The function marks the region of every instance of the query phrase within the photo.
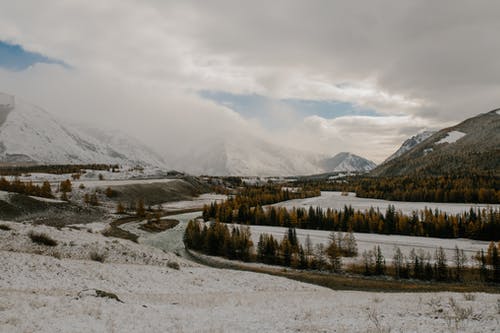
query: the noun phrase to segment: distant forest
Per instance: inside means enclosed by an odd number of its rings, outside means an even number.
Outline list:
[[[63,164],[59,165],[41,165],[19,166],[0,166],[0,175],[8,175],[17,176],[25,174],[34,173],[66,174],[73,173],[78,173],[85,169],[94,170],[115,170],[119,169],[119,165],[103,164]]]
[[[299,185],[303,185],[311,187],[315,187],[323,191],[346,191],[355,192],[358,197],[400,201],[425,202],[462,203],[481,203],[496,204],[500,203],[500,177],[496,175],[471,175],[423,176],[372,177],[349,177],[345,179],[329,181],[307,180],[299,182]]]
[[[268,207],[264,209],[263,206],[290,199],[301,198],[319,195],[319,190],[309,186],[307,190],[297,190],[293,192],[289,190],[281,190],[279,186],[271,185],[262,187],[247,187],[241,190],[239,194],[221,203],[214,203],[204,206],[202,215],[205,221],[214,220],[226,223],[236,223],[254,225],[264,225],[335,231],[349,231],[369,233],[392,234],[415,236],[450,238],[457,238],[461,237],[481,240],[496,241],[500,239],[500,209],[471,209],[460,214],[448,214],[441,211],[428,209],[416,211],[409,215],[396,210],[391,204],[384,212],[372,208],[364,211],[355,210],[350,206],[340,210],[315,208],[311,207],[309,209],[299,208],[288,209],[277,207]]]

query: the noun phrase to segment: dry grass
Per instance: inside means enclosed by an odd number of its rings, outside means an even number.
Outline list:
[[[28,234],[28,235],[32,242],[38,244],[48,246],[55,246],[58,244],[56,240],[52,239],[51,237],[44,233],[36,233],[32,231]]]
[[[12,230],[11,229],[8,225],[2,224],[0,224],[0,230],[8,231]]]
[[[91,260],[103,263],[107,257],[105,253],[97,252],[99,251],[94,250],[89,253],[89,256]]]

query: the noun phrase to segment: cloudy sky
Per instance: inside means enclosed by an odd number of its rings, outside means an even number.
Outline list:
[[[167,155],[221,136],[246,135],[301,149],[329,154],[350,151],[380,162],[397,148],[404,139],[424,129],[445,127],[500,106],[500,46],[498,42],[500,3],[496,1],[330,1],[222,1],[110,0],[106,1],[0,0],[0,91],[17,95],[69,121],[125,130]]]

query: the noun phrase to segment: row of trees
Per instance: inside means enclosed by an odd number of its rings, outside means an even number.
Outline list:
[[[24,174],[35,173],[39,173],[62,174],[79,173],[83,170],[115,170],[119,169],[119,165],[101,164],[72,164],[68,165],[43,165],[21,166],[4,166],[0,167],[0,175],[7,175],[18,176]]]
[[[187,248],[196,250],[207,254],[245,261],[255,261],[272,265],[279,265],[301,269],[310,269],[340,271],[342,267],[342,257],[357,256],[357,246],[353,233],[331,233],[330,242],[326,247],[322,244],[313,245],[308,235],[304,245],[298,241],[295,228],[289,228],[280,242],[272,235],[264,233],[260,235],[256,250],[252,241],[249,228],[236,226],[229,227],[225,224],[219,222],[205,223],[190,221],[184,235],[184,243]]]
[[[437,210],[425,209],[408,215],[396,210],[393,205],[389,205],[385,213],[372,208],[364,211],[354,210],[351,206],[338,210],[329,208],[325,210],[318,207],[287,209],[283,207],[269,207],[263,208],[259,206],[243,210],[241,208],[232,212],[231,208],[222,203],[204,207],[203,216],[205,220],[217,219],[225,223],[238,222],[242,224],[279,226],[306,229],[349,231],[368,233],[395,234],[414,236],[450,238],[466,238],[484,240],[500,240],[500,209],[474,209],[458,214],[449,214]],[[216,213],[223,211],[223,215]]]
[[[352,233],[343,234],[338,232],[332,232],[327,246],[320,243],[313,246],[308,235],[303,245],[298,241],[295,229],[290,227],[280,241],[270,234],[261,234],[255,250],[251,239],[251,235],[248,227],[230,227],[219,222],[214,222],[207,224],[190,221],[185,232],[184,241],[186,247],[211,255],[246,261],[255,261],[272,265],[280,265],[300,269],[328,270],[335,272],[360,272],[358,263],[345,268],[342,262],[343,257],[356,257],[358,253],[356,241]],[[399,247],[395,247],[392,262],[388,266],[380,246],[376,246],[371,250],[362,252],[361,273],[368,276],[385,275],[398,279],[413,279],[448,282],[453,281],[463,282],[466,270],[470,272],[468,279],[500,283],[500,242],[496,245],[491,241],[486,254],[482,251],[472,258],[478,263],[474,266],[468,266],[468,259],[463,250],[455,247],[451,265],[442,246],[435,250],[434,256],[425,251],[412,249],[407,257]]]
[[[252,257],[252,250],[253,244],[249,228],[232,226],[231,230],[224,224],[218,222],[210,224],[209,228],[205,223],[202,227],[197,221],[190,221],[186,229],[184,236],[184,245],[188,248],[203,252],[210,255],[225,257],[229,259],[233,259],[245,261],[250,261]]]
[[[358,197],[371,198],[400,201],[425,202],[444,202],[467,203],[485,203],[496,204],[500,203],[500,177],[496,175],[477,175],[472,174],[468,175],[426,176],[374,177],[354,177],[348,178],[346,182],[306,182],[305,185],[316,186],[322,190],[347,191],[356,192]]]
[[[234,221],[247,221],[251,216],[252,207],[267,205],[283,201],[295,199],[301,199],[320,195],[320,191],[316,189],[299,188],[289,189],[274,185],[267,185],[259,187],[245,187],[240,190],[238,194],[221,203],[214,202],[209,205],[205,205],[203,209],[203,216],[205,220],[215,218],[222,222],[230,223]]]
[[[0,180],[0,190],[4,191],[13,192],[34,196],[49,198],[53,198],[53,196],[50,184],[48,181],[43,182],[42,185],[38,185],[34,184],[30,181],[31,182],[22,182],[16,178],[10,182],[6,179],[3,176]]]

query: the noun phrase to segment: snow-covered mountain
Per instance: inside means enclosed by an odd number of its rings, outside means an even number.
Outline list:
[[[12,96],[0,93],[0,163],[78,164],[83,163],[113,163],[129,165],[134,164],[148,166],[165,167],[165,162],[159,155],[136,140],[116,131],[104,131],[66,125],[39,107],[17,100]],[[169,167],[197,175],[207,174],[212,175],[271,176],[306,175],[340,171],[370,171],[376,164],[349,153],[341,153],[331,158],[323,154],[286,147],[256,137],[247,133],[227,133],[216,138],[191,146],[179,146],[176,153],[168,154]]]
[[[324,154],[300,150],[286,147],[249,135],[235,134],[227,137],[215,139],[202,145],[187,151],[182,155],[174,159],[174,168],[198,175],[204,174],[213,175],[268,176],[285,176],[308,175],[342,171],[351,171],[362,172],[369,171],[375,167],[374,163],[351,153],[339,153],[331,159]]]
[[[114,133],[110,134],[93,130],[89,133],[68,125],[64,125],[58,120],[42,109],[38,107],[16,99],[12,96],[0,93],[0,163],[22,163],[63,164],[90,163],[103,163],[134,164],[156,166],[165,166],[162,158],[135,140],[127,137],[123,134]]]
[[[382,164],[372,171],[370,175],[388,177],[407,175],[427,175],[438,176],[443,175],[484,174],[500,176],[500,115],[497,109],[465,120],[457,125],[440,130],[412,148],[397,157]]]
[[[319,154],[288,148],[248,135],[241,135],[235,134],[229,137],[215,139],[202,145],[187,151],[182,155],[174,159],[173,165],[175,169],[182,170],[194,174],[256,176],[283,176],[319,173],[323,171],[319,163],[323,156]]]
[[[420,143],[424,141],[437,132],[435,131],[424,131],[420,133],[419,133],[404,141],[400,148],[394,153],[385,160],[384,163],[385,163],[404,154],[406,152],[410,150],[414,147]]]
[[[325,172],[341,172],[345,171],[352,172],[366,172],[370,171],[376,167],[376,164],[373,162],[364,158],[354,154],[346,152],[341,152],[333,157],[325,159],[321,161],[321,165]]]

